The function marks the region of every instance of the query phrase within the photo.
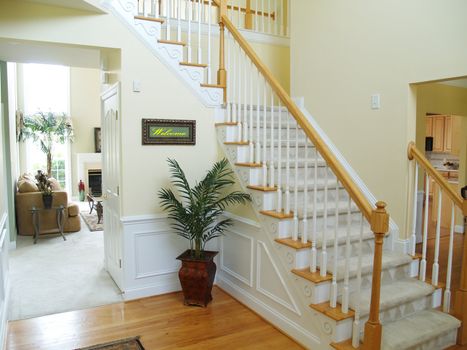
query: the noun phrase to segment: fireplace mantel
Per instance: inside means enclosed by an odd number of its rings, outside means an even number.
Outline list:
[[[85,184],[87,190],[89,188],[88,183],[88,177],[87,173],[88,169],[102,169],[102,153],[77,153],[77,169],[78,181],[82,180]]]

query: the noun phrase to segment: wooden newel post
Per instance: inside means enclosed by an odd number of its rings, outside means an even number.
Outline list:
[[[389,216],[385,209],[387,203],[381,202],[376,203],[377,208],[373,210],[371,218],[371,228],[375,236],[375,244],[373,268],[372,281],[371,301],[369,318],[365,325],[364,336],[364,340],[362,345],[362,349],[367,350],[381,350],[382,326],[379,319],[380,303],[381,276],[382,266],[382,260],[383,244],[384,238],[389,229]]]
[[[455,296],[455,301],[453,313],[455,317],[461,320],[461,326],[458,331],[457,344],[462,345],[467,344],[467,275],[467,240],[464,236],[464,241],[463,247],[462,254],[461,276],[460,287]],[[464,229],[464,235],[466,234],[467,230],[467,186],[462,189],[463,203]]]
[[[251,0],[246,0],[245,20],[245,29],[253,29],[253,15],[251,9]]]
[[[217,76],[217,81],[218,85],[222,86],[224,90],[224,104],[226,101],[226,97],[227,73],[225,67],[225,25],[223,21],[223,16],[227,16],[227,0],[219,0],[219,17],[220,39],[219,64],[219,68]]]

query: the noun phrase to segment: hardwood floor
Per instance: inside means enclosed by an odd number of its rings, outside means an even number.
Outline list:
[[[10,322],[8,328],[7,349],[58,349],[62,350],[93,345],[132,336],[140,335],[143,344],[147,350],[180,349],[281,349],[304,349],[243,305],[215,286],[213,292],[214,301],[206,308],[184,306],[181,293],[176,293],[109,305],[91,309],[75,311],[19,321]]]

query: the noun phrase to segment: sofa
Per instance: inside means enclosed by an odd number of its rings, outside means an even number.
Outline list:
[[[18,179],[16,197],[16,214],[18,235],[34,235],[31,210],[32,207],[43,208],[42,194],[38,189],[31,175],[24,174]],[[65,209],[64,232],[78,232],[81,228],[81,223],[79,215],[79,207],[77,204],[68,202],[68,194],[59,188],[58,182],[54,182],[54,186],[52,207],[56,207],[63,205]],[[40,211],[39,217],[40,223],[40,230],[39,234],[45,234],[54,232],[58,232],[56,214],[54,210]]]

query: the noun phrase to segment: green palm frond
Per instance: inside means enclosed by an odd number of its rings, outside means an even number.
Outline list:
[[[231,192],[225,195],[224,191],[234,184],[233,173],[229,166],[228,160],[224,158],[214,164],[203,179],[193,187],[190,186],[184,172],[176,161],[172,159],[168,159],[169,166],[172,177],[172,184],[177,190],[182,200],[177,199],[176,195],[169,189],[161,189],[158,194],[163,209],[169,212],[169,217],[173,222],[172,226],[177,234],[190,240],[191,247],[195,241],[195,246],[204,249],[205,244],[213,238],[221,236],[226,228],[232,224],[229,219],[219,221],[219,218],[225,210],[227,206],[237,204],[245,204],[252,200],[248,194],[238,191]]]

